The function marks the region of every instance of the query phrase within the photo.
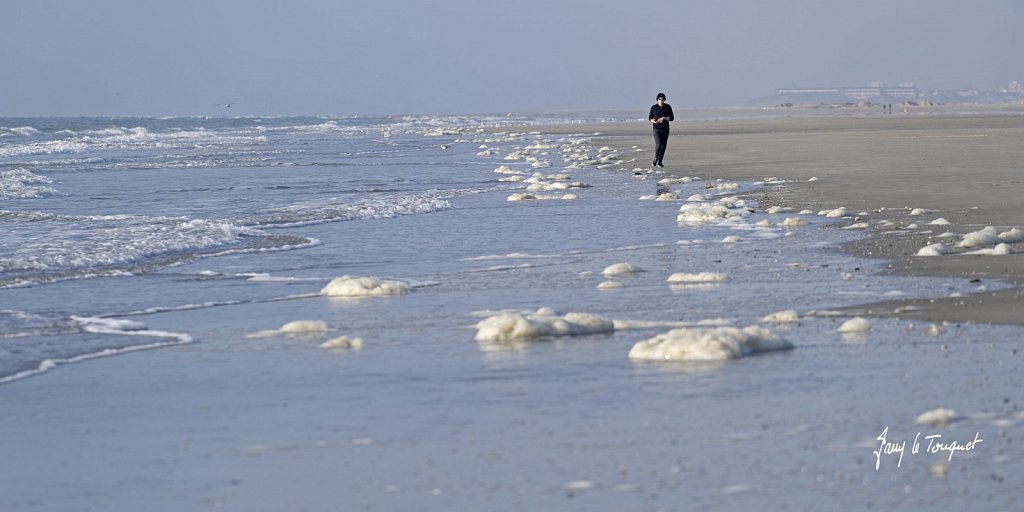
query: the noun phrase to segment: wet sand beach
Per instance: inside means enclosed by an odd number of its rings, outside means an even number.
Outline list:
[[[1021,327],[1017,292],[1021,274],[1020,241],[1007,256],[962,255],[961,236],[991,225],[998,234],[1019,226],[1022,116],[946,113],[881,116],[862,110],[761,115],[749,110],[720,114],[678,112],[663,174],[648,174],[653,142],[645,121],[567,123],[561,115],[512,130],[491,119],[466,129],[395,132],[383,141],[373,125],[356,137],[338,136],[364,120],[281,119],[284,134],[249,139],[249,120],[198,121],[192,137],[214,137],[219,146],[194,148],[199,161],[216,158],[212,168],[176,170],[181,156],[142,158],[154,172],[142,172],[134,145],[105,156],[134,164],[126,171],[54,172],[52,208],[30,219],[56,218],[98,238],[94,219],[134,223],[125,240],[166,232],[168,213],[201,211],[203,219],[271,222],[245,237],[298,247],[272,252],[257,244],[155,270],[10,288],[0,322],[21,327],[0,333],[0,355],[165,338],[183,342],[157,350],[109,350],[86,358],[49,355],[34,373],[0,383],[0,510],[40,512],[74,510],[418,510],[815,510],[824,502],[839,510],[1018,510],[1024,487]],[[95,198],[104,216],[63,214],[83,197]],[[680,224],[680,207],[706,204],[717,214]],[[942,239],[953,254],[925,258],[914,253]],[[152,189],[166,190],[161,217],[152,218]],[[49,176],[12,173],[27,190]],[[179,138],[176,119],[170,128],[150,127],[163,138]],[[119,202],[95,192],[126,188]],[[656,201],[658,188],[670,189],[673,201]],[[818,211],[841,209],[844,217],[816,217]],[[30,214],[46,207],[44,197],[32,199]],[[918,297],[917,302],[878,303],[895,297]],[[657,185],[665,177],[701,178]],[[140,208],[150,215],[111,216]]]
[[[888,260],[891,272],[907,275],[933,275],[968,280],[1005,280],[1014,288],[959,297],[942,297],[869,304],[853,310],[857,313],[934,321],[1024,324],[1024,300],[1020,286],[1024,277],[1024,248],[1020,243],[1008,244],[1012,254],[999,256],[963,254],[973,249],[955,247],[963,235],[993,225],[999,232],[1022,227],[1024,218],[1024,107],[1009,106],[996,109],[969,107],[910,108],[907,113],[884,115],[853,108],[835,115],[792,117],[778,115],[757,119],[709,121],[687,121],[683,113],[673,125],[664,168],[666,176],[695,176],[710,181],[719,179],[759,181],[774,177],[785,183],[765,186],[761,207],[779,206],[817,211],[844,207],[850,212],[837,227],[868,222],[871,236],[844,248],[858,255]],[[653,146],[645,121],[600,126],[607,144],[636,155],[633,165],[648,169]],[[915,256],[921,248],[941,241],[951,249],[950,254],[936,257]],[[941,217],[949,225],[929,225]],[[947,231],[957,237],[938,238]]]

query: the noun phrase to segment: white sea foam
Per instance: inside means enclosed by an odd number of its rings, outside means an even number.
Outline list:
[[[664,178],[658,181],[658,185],[663,185],[684,184],[692,182],[692,178],[686,177],[680,178]]]
[[[967,248],[971,248],[980,247],[998,244],[1001,240],[995,227],[988,226],[983,229],[966,234],[958,244],[958,247]]]
[[[948,246],[942,243],[936,243],[924,247],[918,250],[916,254],[918,256],[942,256],[950,253],[951,251]]]
[[[844,333],[866,333],[871,329],[869,321],[862,317],[855,317],[844,322],[838,329],[839,332]]]
[[[762,321],[770,323],[786,324],[787,323],[794,323],[799,321],[799,316],[796,310],[791,309],[780,311],[767,315],[761,319]]]
[[[1019,243],[1024,241],[1024,230],[1017,228],[1013,228],[998,234],[999,239],[1006,243]]]
[[[494,169],[495,174],[496,173],[510,175],[525,175],[526,173],[522,171],[512,168],[506,165],[502,165]]]
[[[947,220],[944,218],[938,218],[933,220],[928,223],[930,225],[950,225],[951,223]]]
[[[340,336],[324,342],[320,345],[321,348],[335,350],[361,350],[365,345],[363,338],[351,338],[347,336]]]
[[[697,284],[720,283],[727,281],[727,276],[723,273],[708,272],[692,273],[687,273],[682,272],[673,274],[667,278],[667,282],[675,284]]]
[[[668,361],[719,361],[738,358],[760,352],[794,348],[790,342],[766,329],[756,326],[749,326],[742,329],[731,327],[720,327],[711,329],[689,328],[675,329],[635,344],[629,352],[629,358],[635,360]]]
[[[803,226],[807,225],[809,223],[805,219],[798,217],[787,217],[780,225],[788,227]]]
[[[848,212],[845,207],[839,207],[832,210],[823,210],[819,212],[819,215],[831,218],[838,218],[842,217],[847,216]]]
[[[382,279],[375,277],[351,277],[346,275],[334,279],[321,290],[321,294],[330,297],[354,298],[369,297],[391,296],[404,294],[410,292],[411,286],[407,283],[402,281]]]
[[[983,248],[962,253],[968,255],[1002,256],[1011,254],[1013,252],[1008,244],[1004,243],[998,243],[995,247],[989,248]]]
[[[682,205],[677,216],[677,222],[683,224],[690,224],[714,222],[718,222],[726,220],[733,221],[739,221],[743,219],[748,212],[739,208],[734,208],[729,206],[721,201],[713,202],[693,202]]]
[[[939,426],[945,426],[953,422],[959,418],[955,410],[947,408],[937,408],[925,412],[921,414],[916,418],[915,422],[922,425],[926,425],[934,427]]]
[[[593,314],[571,312],[561,316],[549,309],[543,308],[532,314],[502,313],[484,319],[476,324],[477,332],[475,339],[482,342],[496,342],[527,341],[542,337],[555,336],[571,336],[613,332],[615,328],[612,321]]]
[[[601,273],[606,277],[628,275],[643,271],[639,267],[627,262],[621,262],[623,263],[618,263],[607,266]]]
[[[251,339],[266,338],[282,335],[295,336],[307,336],[322,335],[331,330],[327,323],[322,321],[302,320],[295,320],[287,323],[277,329],[261,331],[247,335],[246,337]]]
[[[619,281],[615,281],[607,280],[609,281],[604,281],[598,284],[597,287],[598,290],[605,290],[603,291],[620,289],[624,287],[623,283]]]
[[[510,254],[498,255],[486,255],[473,257],[463,258],[459,261],[481,261],[507,259],[544,259],[561,258],[565,256],[562,254],[540,254],[518,253],[508,253]]]
[[[243,273],[238,275],[238,276],[247,278],[248,281],[257,282],[279,283],[282,282],[305,282],[322,281],[322,278],[304,278],[285,276],[276,276],[266,273]]]

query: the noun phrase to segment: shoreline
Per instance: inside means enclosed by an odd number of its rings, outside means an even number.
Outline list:
[[[955,247],[961,236],[991,225],[1001,232],[1024,225],[1024,144],[1024,115],[974,113],[946,107],[943,114],[927,108],[891,115],[780,117],[673,123],[664,172],[667,177],[699,176],[705,180],[737,180],[759,182],[772,177],[784,183],[768,184],[758,200],[763,210],[773,206],[815,211],[845,207],[850,213],[836,224],[837,229],[857,223],[868,223],[866,238],[841,246],[841,250],[860,256],[887,261],[885,272],[897,275],[946,277],[966,280],[985,289],[970,295],[876,302],[840,309],[855,315],[960,323],[1024,324],[1024,243],[1011,243],[1011,255],[964,255],[968,250]],[[654,149],[646,122],[592,124],[603,144],[616,148],[628,159],[626,167],[650,169],[645,163]],[[915,256],[919,249],[941,241],[952,249],[951,254],[933,257]],[[555,134],[580,132],[581,125],[524,128]],[[1000,287],[1007,282],[1011,288],[988,292],[988,282]],[[949,225],[928,225],[939,218],[947,219]],[[944,232],[956,233],[957,237],[937,238]]]

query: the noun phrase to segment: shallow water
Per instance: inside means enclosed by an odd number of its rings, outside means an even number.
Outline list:
[[[119,508],[171,495],[165,509],[229,507],[250,510],[310,508],[451,510],[470,504],[484,509],[688,509],[813,508],[825,496],[848,509],[1013,508],[1024,484],[1012,440],[1020,432],[1018,327],[946,325],[935,335],[908,321],[876,320],[863,336],[841,335],[827,309],[897,297],[944,296],[978,289],[966,280],[881,277],[878,263],[845,256],[835,247],[859,234],[834,228],[844,221],[804,214],[807,227],[756,227],[765,218],[777,224],[794,212],[768,216],[756,207],[761,184],[741,183],[737,191],[714,192],[701,180],[663,187],[633,174],[644,154],[626,153],[604,165],[596,121],[572,136],[488,134],[478,127],[560,119],[522,118],[366,118],[1,120],[0,161],[6,187],[0,203],[0,222],[7,234],[0,244],[0,379],[10,415],[5,418],[3,449],[21,470],[6,471],[0,501],[16,509]],[[742,328],[786,308],[803,315],[798,325],[767,326],[796,348],[720,362],[630,362],[631,345],[680,325],[709,320]],[[499,311],[532,312],[542,307],[595,314],[619,322],[615,332],[497,344],[474,342],[475,323]],[[985,437],[978,449],[949,460],[943,474],[941,453],[881,459],[875,472],[876,438],[887,425],[899,439],[934,431],[959,440]],[[661,188],[683,197],[711,192],[710,201],[739,194],[748,201],[735,220],[681,225],[675,218],[683,201],[639,200]],[[500,164],[526,173],[566,173],[589,187],[534,193],[555,198],[571,191],[576,200],[506,201],[528,184],[498,181]],[[323,297],[319,292],[333,277],[377,276],[411,285],[403,295],[351,299]],[[31,413],[89,371],[87,364],[109,376],[41,419]],[[297,320],[324,320],[333,330],[325,335],[246,337]],[[962,418],[946,428],[916,425],[916,415],[939,406],[955,408]],[[720,284],[672,287],[665,279],[676,272],[725,274]],[[362,351],[327,351],[318,345],[341,334],[366,340]],[[607,266],[628,261],[642,271],[610,279],[600,274]],[[91,441],[60,434],[67,422],[84,422]],[[502,158],[525,147],[548,168]],[[40,436],[53,440],[30,453],[15,443]],[[563,157],[582,150],[593,160],[575,169]],[[129,352],[156,343],[177,345],[158,352]],[[91,471],[99,453],[112,458],[101,472]],[[616,290],[597,289],[607,279],[622,283]]]

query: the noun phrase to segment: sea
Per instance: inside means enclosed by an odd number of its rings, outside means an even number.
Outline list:
[[[348,510],[449,510],[470,504],[479,509],[689,510],[818,507],[824,495],[844,508],[917,509],[984,503],[1018,508],[1022,481],[1002,482],[1022,465],[1012,440],[1024,418],[1017,410],[1021,366],[1011,353],[1020,328],[872,319],[839,332],[850,317],[836,308],[897,298],[954,296],[1003,287],[1005,283],[886,275],[883,261],[858,259],[839,249],[866,231],[848,228],[857,212],[827,216],[825,211],[767,210],[765,190],[795,185],[782,176],[748,183],[686,173],[685,163],[670,163],[671,174],[650,167],[650,147],[625,144],[601,134],[605,123],[635,121],[640,138],[649,130],[636,114],[614,112],[438,116],[178,117],[0,118],[0,404],[13,388],[117,359],[136,382],[148,359],[178,354],[195,359],[195,372],[178,372],[166,382],[243,417],[262,406],[243,407],[216,382],[258,381],[294,390],[294,426],[265,427],[259,442],[236,442],[224,453],[214,435],[205,441],[209,455],[255,461],[232,466],[253,490],[224,500],[239,510],[335,507]],[[984,438],[974,451],[906,454],[898,468],[895,454],[875,454],[886,426],[891,439],[938,432],[961,442]],[[651,360],[630,356],[635,345],[668,334],[713,334]],[[27,508],[46,486],[26,480],[7,504]],[[106,503],[83,491],[58,496],[55,509]],[[935,427],[914,422],[919,414],[941,408],[958,411]],[[174,470],[216,477],[201,461],[184,457]],[[97,386],[111,400],[134,391],[114,384]],[[145,472],[145,464],[126,462],[109,472]],[[551,125],[572,125],[576,133],[546,133]],[[311,476],[327,465],[334,473],[329,482]],[[293,474],[271,493],[271,483],[286,470]],[[101,488],[104,476],[79,476]]]

